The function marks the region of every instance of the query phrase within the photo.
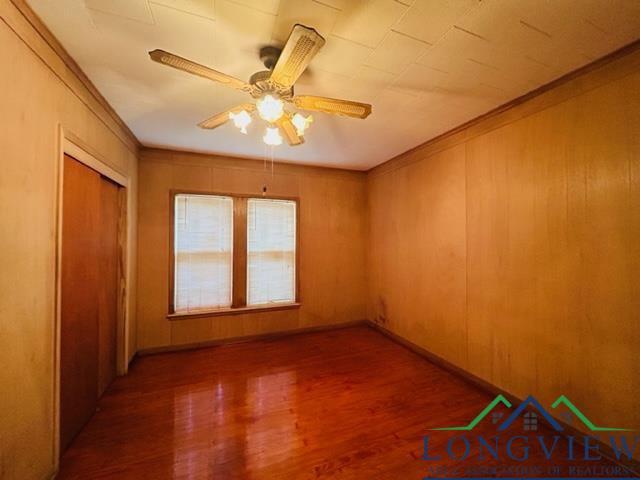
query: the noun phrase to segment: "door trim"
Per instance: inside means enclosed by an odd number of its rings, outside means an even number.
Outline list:
[[[53,335],[53,442],[53,459],[54,471],[58,472],[60,453],[60,373],[61,303],[62,228],[64,181],[64,160],[65,154],[69,156],[119,185],[120,209],[119,229],[120,251],[120,287],[118,292],[117,349],[117,375],[123,375],[127,373],[130,355],[129,348],[130,310],[130,289],[132,274],[131,250],[128,245],[130,213],[133,207],[129,188],[131,179],[110,166],[95,152],[70,131],[58,126],[58,157],[56,163],[56,187],[55,210],[56,214],[55,235],[55,295]]]

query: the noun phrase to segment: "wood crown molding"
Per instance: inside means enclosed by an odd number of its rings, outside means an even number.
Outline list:
[[[636,41],[516,98],[460,125],[434,138],[412,148],[368,170],[357,170],[309,165],[297,165],[286,162],[275,162],[281,167],[303,168],[320,171],[338,171],[376,176],[400,168],[467,141],[475,137],[486,133],[533,114],[639,70],[640,70],[640,39]],[[207,153],[186,149],[182,150],[160,147],[144,147],[143,151],[148,155],[147,160],[153,160],[154,154],[164,153],[179,155],[230,161],[242,160],[246,162],[256,162],[255,168],[261,168],[262,160],[254,158]],[[627,57],[631,57],[631,61],[621,62]],[[596,74],[590,78],[588,74]]]
[[[418,161],[523,118],[565,101],[640,70],[640,39],[636,41],[533,90],[438,136],[406,151],[368,170],[367,174],[376,175],[390,172]]]
[[[530,115],[638,70],[640,66],[640,39],[629,44],[587,65],[583,66],[469,121],[365,171],[316,166],[304,166],[311,169],[342,171],[376,175],[391,171],[419,160]],[[229,158],[247,160],[262,163],[263,160],[206,153],[187,150],[178,150],[160,147],[143,147],[136,137],[47,27],[24,0],[9,0],[46,43],[60,58],[68,69],[73,73],[117,125],[130,145],[134,149],[143,149],[148,152],[166,152],[177,154],[205,156],[211,158]],[[633,56],[632,61],[610,69],[603,68],[628,56]],[[587,79],[585,75],[601,70],[594,78]],[[280,166],[301,167],[298,165],[279,162]]]
[[[137,138],[91,81],[54,35],[26,2],[25,0],[10,0],[12,4],[47,45],[77,79],[104,111],[109,119],[115,123],[114,128],[107,125],[127,146],[133,153],[137,154],[142,145]],[[56,74],[55,67],[44,58],[40,57]],[[37,54],[35,50],[24,37],[20,38]],[[96,112],[94,112],[99,118],[107,123],[103,117]],[[73,87],[67,84],[68,87],[78,94]],[[14,33],[20,35],[14,28]]]
[[[205,153],[186,150],[179,150],[167,148],[160,148],[143,146],[140,151],[139,161],[189,165],[259,172],[264,171],[265,160],[238,156]],[[346,169],[324,166],[304,165],[286,162],[275,161],[276,175],[308,175],[335,176],[353,180],[362,181],[366,179],[367,171]],[[270,169],[270,160],[268,160],[269,167]]]

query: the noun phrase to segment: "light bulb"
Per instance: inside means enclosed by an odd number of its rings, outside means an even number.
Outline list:
[[[229,117],[233,122],[236,127],[238,127],[243,134],[247,134],[247,130],[246,127],[250,124],[252,120],[249,114],[245,110],[241,110],[241,111],[237,113],[231,112],[229,113]]]
[[[284,106],[282,100],[271,95],[267,94],[256,102],[256,104],[260,117],[266,121],[272,123],[276,122],[284,113]]]
[[[265,135],[263,137],[263,141],[268,145],[273,146],[277,146],[282,144],[282,138],[279,132],[278,128],[267,127]]]
[[[310,115],[305,118],[302,114],[297,113],[292,117],[292,122],[296,129],[299,136],[303,136],[305,131],[313,121],[313,117]]]

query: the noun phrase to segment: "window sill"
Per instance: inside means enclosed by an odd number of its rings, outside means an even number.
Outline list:
[[[284,304],[262,305],[234,308],[230,308],[215,310],[190,313],[173,313],[167,315],[167,319],[171,321],[177,320],[223,316],[238,315],[250,313],[255,313],[285,310],[297,309],[301,307],[301,303],[282,303]]]

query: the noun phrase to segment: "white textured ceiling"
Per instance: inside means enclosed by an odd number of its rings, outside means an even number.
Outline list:
[[[250,134],[244,137],[231,123],[209,132],[195,126],[200,120],[250,99],[247,94],[153,63],[146,53],[158,47],[243,79],[264,68],[256,55],[260,45],[283,43],[295,22],[315,27],[328,41],[296,86],[296,92],[349,99],[373,104],[373,114],[364,121],[316,113],[304,145],[293,147],[283,145],[275,149],[276,160],[365,170],[633,41],[640,37],[640,0],[29,0],[30,4],[143,144],[261,158],[265,153],[262,122],[254,121]]]

